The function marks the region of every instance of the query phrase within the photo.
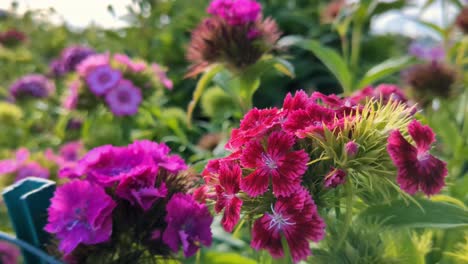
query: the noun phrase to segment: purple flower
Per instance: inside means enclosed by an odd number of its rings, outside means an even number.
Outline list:
[[[325,187],[330,188],[335,188],[340,185],[341,185],[345,182],[346,178],[346,172],[340,169],[332,168],[329,173],[325,176],[325,179],[324,183]]]
[[[180,171],[188,169],[186,163],[180,156],[176,155],[169,155],[170,149],[166,144],[162,143],[158,143],[147,140],[139,140],[141,141],[136,141],[132,144],[129,147],[139,151],[143,151],[152,158],[156,165],[156,166],[161,167],[165,169],[171,173],[176,174]]]
[[[442,45],[427,45],[417,42],[413,42],[410,46],[408,51],[410,55],[412,55],[420,59],[427,61],[443,61],[445,58],[445,51]]]
[[[79,64],[85,59],[89,56],[95,54],[94,50],[88,47],[76,45],[75,45],[67,47],[63,50],[60,57],[63,71],[66,72],[70,72],[75,71],[78,64]]]
[[[165,87],[169,90],[172,90],[173,88],[173,81],[168,78],[165,70],[159,65],[155,63],[151,64],[151,66],[154,73],[158,76],[159,80],[163,85]]]
[[[90,71],[86,77],[86,81],[89,86],[89,88],[96,96],[100,96],[106,94],[110,90],[116,86],[120,80],[122,76],[120,71],[112,69],[109,65],[102,65],[96,67]]]
[[[83,143],[80,141],[73,141],[63,145],[59,150],[59,154],[57,155],[50,149],[46,150],[45,157],[50,160],[55,162],[59,167],[60,169],[67,168],[72,168],[76,166],[79,159],[84,151]]]
[[[49,178],[49,171],[36,162],[32,161],[28,161],[30,154],[28,150],[24,148],[20,148],[20,149],[16,151],[16,155],[15,159],[0,160],[0,175],[5,174],[16,174],[15,182],[31,176],[42,178]]]
[[[141,173],[141,169],[138,167],[148,167],[155,166],[151,158],[142,150],[125,147],[115,147],[111,145],[105,145],[93,149],[86,154],[78,163],[75,169],[71,171],[67,170],[60,171],[60,176],[77,177],[85,175],[89,181],[95,182],[103,186],[111,186],[116,182],[128,177],[131,177]]]
[[[49,75],[57,77],[61,76],[65,74],[61,60],[58,58],[53,60],[52,60],[50,64],[49,63],[49,68],[50,70]]]
[[[122,79],[117,85],[106,94],[105,99],[113,114],[117,116],[124,116],[133,115],[137,113],[140,104],[142,99],[141,91],[136,87],[130,81]]]
[[[164,182],[160,187],[155,187],[155,184],[158,171],[156,167],[151,166],[141,167],[136,167],[136,172],[130,177],[123,178],[120,182],[116,189],[116,194],[120,197],[129,201],[133,206],[136,202],[145,212],[149,210],[157,199],[162,198],[166,196],[168,191],[166,186]]]
[[[439,193],[445,184],[444,180],[448,173],[446,163],[433,156],[429,153],[431,146],[435,141],[435,135],[429,126],[424,126],[418,120],[413,120],[408,127],[408,132],[416,145],[415,147],[407,141],[400,132],[396,130],[390,133],[388,140],[387,150],[393,162],[396,166],[398,170],[397,182],[403,190],[410,194],[415,194],[419,189],[429,196]]]
[[[50,96],[55,90],[55,85],[51,82],[44,76],[39,74],[31,74],[22,77],[13,83],[10,87],[10,94],[13,100],[17,100],[25,98],[45,98]]]
[[[76,70],[81,77],[86,78],[87,74],[96,67],[105,65],[109,65],[110,61],[109,57],[109,53],[105,53],[101,54],[96,54],[89,56],[78,64],[76,68]]]
[[[213,0],[209,6],[207,12],[212,15],[221,17],[222,18],[232,25],[243,25],[251,22],[255,22],[260,15],[262,7],[259,3],[254,0]]]
[[[349,142],[345,144],[345,149],[346,153],[349,157],[353,157],[357,154],[359,149],[359,145],[354,141],[349,141]]]
[[[17,264],[19,259],[20,253],[19,249],[15,246],[14,245],[7,242],[0,241],[0,263],[5,264]]]
[[[124,66],[132,72],[136,73],[141,72],[145,70],[147,66],[145,62],[139,61],[134,61],[126,55],[124,54],[118,54],[120,53],[113,55],[113,59],[120,64],[124,65]]]
[[[106,194],[103,188],[86,181],[74,180],[57,188],[51,201],[51,205],[48,209],[48,223],[44,229],[50,233],[55,234],[59,241],[59,248],[65,255],[69,255],[79,244],[92,245],[102,243],[108,241],[112,233],[112,212],[116,205],[112,198]]]
[[[15,181],[17,181],[30,177],[49,178],[49,171],[36,162],[32,161],[19,166],[16,175]]]
[[[175,252],[179,252],[179,247],[182,246],[185,257],[189,257],[195,254],[200,245],[210,246],[212,242],[212,235],[210,227],[213,219],[206,205],[196,202],[192,196],[187,194],[178,193],[173,195],[166,207],[167,213],[165,220],[167,223],[167,227],[163,234],[163,242],[168,245],[171,250]]]

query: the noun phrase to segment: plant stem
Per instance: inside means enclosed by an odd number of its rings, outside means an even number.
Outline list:
[[[358,68],[359,59],[360,53],[360,48],[362,36],[362,24],[359,22],[354,22],[352,33],[351,48],[351,56],[350,67],[355,73]]]
[[[353,204],[353,200],[354,196],[353,191],[353,187],[351,181],[348,180],[345,184],[344,186],[346,198],[345,199],[346,212],[344,222],[344,226],[342,231],[341,236],[338,241],[336,249],[338,250],[342,247],[347,235],[351,225],[353,214],[352,215]]]
[[[33,255],[34,255],[47,263],[54,264],[62,264],[62,263],[51,256],[47,254],[41,250],[29,244],[24,241],[17,238],[11,236],[4,232],[0,231],[0,240],[4,240],[11,243],[16,245],[26,251]]]

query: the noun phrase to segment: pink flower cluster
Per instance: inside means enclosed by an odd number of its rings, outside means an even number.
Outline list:
[[[76,70],[81,80],[70,83],[69,93],[64,102],[64,107],[68,109],[73,109],[79,104],[80,90],[80,86],[86,86],[85,92],[89,90],[93,96],[104,101],[115,116],[127,116],[136,114],[146,92],[148,92],[141,88],[149,84],[146,83],[139,86],[135,84],[134,79],[145,78],[149,79],[154,78],[168,89],[172,89],[172,81],[167,78],[164,70],[159,66],[155,64],[148,66],[144,61],[135,61],[123,54],[116,54],[111,57],[108,53],[103,54],[95,54],[87,57],[77,65]]]
[[[251,246],[256,249],[266,249],[275,257],[281,257],[285,253],[281,242],[282,236],[287,240],[294,262],[304,260],[311,254],[309,246],[310,241],[317,242],[324,237],[325,223],[318,213],[312,197],[303,185],[303,177],[309,169],[309,150],[304,138],[324,138],[326,129],[336,135],[345,128],[345,125],[360,120],[355,116],[360,113],[364,106],[359,104],[365,95],[342,98],[335,95],[326,95],[316,92],[309,96],[303,91],[297,91],[295,95],[287,94],[282,108],[253,109],[244,116],[239,128],[233,129],[226,148],[233,153],[226,158],[210,161],[202,174],[207,185],[197,190],[196,195],[201,199],[214,199],[216,213],[223,213],[222,224],[225,230],[232,231],[240,219],[240,215],[246,201],[249,201],[247,212],[253,212],[257,215],[262,214],[253,224]],[[419,188],[428,195],[438,192],[443,185],[443,179],[446,174],[445,164],[429,154],[429,146],[434,140],[433,134],[429,127],[422,127],[416,120],[409,125],[409,132],[417,144],[417,148],[410,145],[397,130],[389,135],[388,151],[398,170],[398,182],[403,190],[413,194]],[[381,98],[385,103],[390,100],[405,103],[405,99],[399,88],[388,85],[380,85],[376,89],[368,88],[362,93],[372,98]],[[345,183],[347,179],[347,171],[336,163],[337,167],[331,167],[328,173],[322,175],[323,188],[335,188]],[[343,152],[350,159],[360,154],[360,147],[349,134],[349,141],[343,145]],[[262,204],[252,210],[252,203]]]
[[[31,176],[42,178],[49,178],[49,171],[38,163],[38,162],[30,160],[30,153],[28,149],[24,148],[21,148],[16,151],[15,158],[11,159],[0,160],[0,175],[9,174],[15,174],[15,181],[21,180]]]
[[[386,103],[391,100],[396,101],[402,103],[408,103],[408,100],[404,93],[402,89],[396,85],[390,84],[381,84],[375,87],[368,86],[356,92],[350,96],[350,100],[356,103],[360,103],[364,102],[369,99],[382,100],[383,103]]]
[[[113,234],[114,210],[124,210],[128,206],[139,209],[142,215],[162,208],[154,205],[161,202],[166,203],[166,212],[157,213],[161,215],[167,214],[165,218],[168,227],[163,230],[154,230],[152,239],[161,240],[175,253],[181,245],[186,256],[193,255],[198,249],[200,245],[211,245],[210,225],[213,220],[206,206],[197,202],[191,195],[173,193],[166,182],[167,177],[175,177],[180,172],[187,168],[183,159],[176,155],[170,155],[170,148],[163,143],[158,143],[146,140],[141,140],[127,146],[119,147],[109,145],[101,146],[90,151],[70,167],[64,166],[60,171],[60,176],[72,178],[71,181],[59,187],[51,201],[51,205],[48,212],[48,224],[45,230],[55,235],[59,241],[59,248],[66,255],[70,255],[79,244],[92,245],[108,242]],[[76,157],[70,152],[72,160]],[[76,145],[69,148],[75,150]],[[69,151],[62,149],[64,153]]]
[[[260,4],[254,0],[215,0],[210,3],[207,12],[210,14],[221,18],[231,25],[243,25],[248,23],[255,22],[261,15],[261,10],[262,8]]]
[[[60,147],[58,154],[55,154],[52,149],[47,149],[45,153],[45,157],[49,160],[55,162],[60,169],[67,169],[74,168],[81,157],[84,153],[84,147],[82,141],[72,141],[67,143]]]

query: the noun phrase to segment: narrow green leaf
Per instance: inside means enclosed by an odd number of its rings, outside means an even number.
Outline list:
[[[297,45],[303,48],[312,52],[326,66],[338,80],[342,86],[344,91],[351,91],[352,81],[352,77],[349,69],[342,57],[334,50],[329,48],[325,47],[317,41],[313,40],[305,40],[297,42]]]
[[[412,61],[412,58],[408,56],[397,58],[392,58],[385,61],[371,68],[367,72],[354,89],[359,89],[371,84],[385,77],[398,72],[410,65]]]
[[[197,103],[200,99],[204,91],[208,86],[210,82],[218,72],[222,70],[222,65],[218,65],[211,68],[206,72],[204,73],[198,82],[196,87],[193,93],[193,97],[188,106],[187,113],[188,124],[191,125],[191,123],[193,112]]]
[[[448,203],[432,201],[424,199],[416,199],[418,204],[413,203],[407,204],[401,200],[395,201],[389,204],[378,205],[369,207],[360,214],[359,218],[366,220],[381,221],[383,225],[395,227],[437,228],[445,229],[447,228],[464,227],[468,226],[468,211],[464,208]]]
[[[207,252],[205,256],[204,257],[204,263],[217,264],[240,264],[238,263],[247,264],[256,264],[257,262],[251,259],[247,258],[235,253],[210,252]]]
[[[280,72],[291,78],[293,78],[295,77],[294,66],[289,62],[288,61],[281,58],[275,58],[275,61],[274,68]]]

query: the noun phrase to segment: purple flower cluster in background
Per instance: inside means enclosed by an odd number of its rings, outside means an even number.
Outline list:
[[[51,62],[50,67],[50,71],[53,75],[58,77],[70,72],[72,72],[76,70],[77,65],[89,56],[97,53],[92,49],[88,47],[84,46],[77,45],[73,45],[66,48],[61,52],[60,56]]]
[[[440,45],[432,45],[426,44],[419,42],[413,42],[410,46],[408,51],[410,55],[412,55],[422,60],[432,62],[436,62],[445,60],[445,52],[444,48]]]
[[[130,59],[126,54],[116,54],[111,57],[108,53],[90,55],[76,66],[76,71],[80,79],[70,82],[68,94],[63,103],[64,108],[69,109],[75,109],[79,103],[80,91],[80,87],[86,87],[82,93],[89,91],[92,97],[96,97],[104,101],[115,116],[129,116],[137,113],[145,92],[146,85],[137,86],[133,80],[133,76],[142,77],[149,80],[153,77],[157,79],[162,85],[168,89],[172,89],[173,85],[171,80],[168,79],[164,70],[159,65],[155,64],[148,66],[145,62]]]
[[[185,255],[190,256],[194,254],[201,245],[209,246],[211,242],[211,236],[210,225],[213,220],[206,205],[198,203],[191,195],[181,193],[170,186],[170,181],[187,168],[184,160],[177,155],[170,155],[170,148],[163,143],[158,143],[147,140],[141,140],[129,145],[120,147],[109,145],[100,146],[90,151],[70,167],[64,166],[60,171],[60,177],[74,178],[69,182],[58,187],[49,207],[48,224],[45,230],[54,234],[59,241],[59,249],[66,255],[70,255],[78,245],[93,245],[106,242],[111,240],[114,211],[122,207],[129,206],[139,209],[144,213],[162,209],[161,206],[155,206],[156,202],[163,201],[165,211],[157,214],[165,215],[166,228],[153,230],[151,234],[151,240],[160,240],[172,251],[177,252],[181,246]],[[63,147],[60,152],[63,159],[76,160],[77,156],[77,150],[82,146],[77,141]]]
[[[30,161],[30,152],[25,148],[21,148],[16,151],[14,159],[10,159],[0,160],[0,175],[11,174],[15,175],[15,182],[31,176],[42,178],[49,178],[49,171],[38,163],[34,161]]]
[[[39,74],[29,74],[31,75],[26,75],[20,78],[13,83],[10,87],[10,99],[13,101],[24,99],[33,98],[46,98],[55,92],[55,87],[54,83],[49,80],[44,76]]]

